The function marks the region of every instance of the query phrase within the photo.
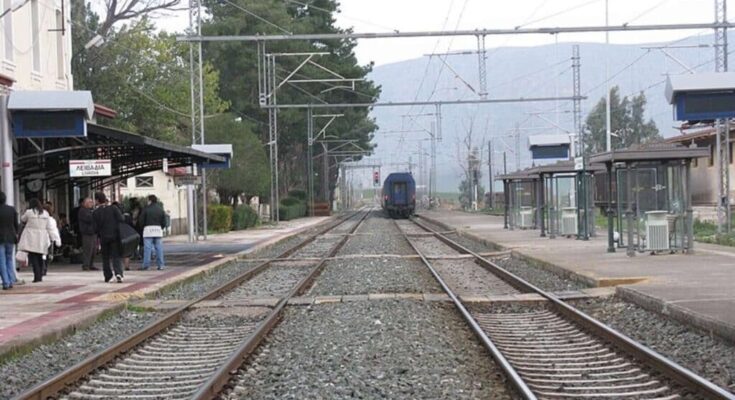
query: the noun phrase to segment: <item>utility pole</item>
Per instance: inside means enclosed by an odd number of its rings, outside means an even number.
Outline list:
[[[609,31],[605,30],[605,35],[606,46],[605,73],[606,102],[606,151],[611,151],[611,101],[609,78]],[[605,28],[609,27],[609,0],[605,0]]]
[[[485,41],[485,35],[477,35],[478,49],[478,61],[479,83],[479,93],[478,93],[481,98],[487,98],[488,93],[487,90],[487,68],[486,64],[487,60],[487,55]]]
[[[189,47],[190,75],[191,115],[192,145],[199,144],[204,144],[204,118],[203,95],[202,42],[196,43],[190,42]],[[187,185],[187,198],[188,242],[194,242],[198,239],[197,226],[197,212],[195,190],[194,185]],[[201,35],[201,0],[189,0],[189,33]],[[204,240],[207,235],[207,200],[206,177],[202,169],[202,203],[203,215],[202,219]],[[191,172],[196,173],[197,167],[193,166]]]
[[[730,203],[729,161],[730,157],[730,126],[729,119],[719,119],[715,122],[716,132],[716,147],[718,166],[718,193],[719,197],[718,206],[718,233],[729,233],[732,227]],[[715,28],[715,66],[716,72],[728,72],[728,48],[727,27]],[[715,23],[727,23],[727,0],[715,0]]]
[[[503,171],[504,175],[507,174],[507,154],[505,150],[503,153]]]
[[[515,128],[515,137],[516,167],[516,171],[520,171],[521,169],[521,140],[520,136],[521,134],[520,127],[518,123],[516,123]]]
[[[493,152],[492,145],[492,140],[488,140],[488,160],[489,192],[490,197],[488,206],[492,209],[494,209],[494,196],[493,173],[492,156]]]

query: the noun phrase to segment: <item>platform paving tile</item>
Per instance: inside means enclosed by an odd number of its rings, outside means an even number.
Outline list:
[[[82,271],[79,265],[52,264],[42,283],[32,283],[32,272],[25,268],[18,274],[26,283],[0,293],[0,300],[3,310],[0,320],[0,354],[25,346],[30,346],[56,338],[92,323],[104,312],[122,307],[129,301],[139,305],[146,295],[231,261],[246,254],[298,233],[326,220],[321,217],[290,221],[275,228],[262,228],[211,236],[210,241],[199,243],[195,246],[185,244],[181,237],[165,238],[171,249],[167,256],[167,269],[160,271],[154,269],[138,272],[139,262],[131,264],[132,271],[124,271],[124,283],[104,283],[102,271]],[[177,307],[182,304],[164,303],[144,303],[147,308]],[[177,248],[188,249],[189,253],[175,253]],[[97,259],[97,267],[101,264]]]
[[[595,286],[616,286],[618,294],[645,307],[657,311],[675,308],[677,318],[735,340],[735,292],[732,287],[735,280],[735,249],[716,245],[695,243],[695,254],[651,255],[639,252],[635,257],[627,257],[624,249],[619,249],[614,253],[607,253],[606,231],[588,241],[560,238],[552,239],[539,237],[539,230],[507,230],[503,228],[503,217],[450,211],[427,211],[419,214],[458,232],[462,235],[494,244],[551,271],[559,272]],[[603,292],[596,295],[607,295]]]

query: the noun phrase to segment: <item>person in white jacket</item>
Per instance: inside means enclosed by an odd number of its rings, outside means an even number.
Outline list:
[[[51,242],[54,242],[57,246],[61,246],[61,239],[57,228],[48,213],[44,210],[40,201],[34,198],[29,201],[29,209],[20,217],[21,221],[24,225],[18,246],[18,250],[28,253],[28,262],[32,267],[34,274],[34,278],[33,282],[41,282],[43,277],[44,259],[48,252]]]

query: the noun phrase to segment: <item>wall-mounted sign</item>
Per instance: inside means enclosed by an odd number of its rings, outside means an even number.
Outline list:
[[[111,160],[70,160],[69,165],[70,177],[74,178],[77,177],[97,177],[112,176],[112,171]]]
[[[200,185],[201,183],[201,178],[200,176],[190,175],[182,175],[178,176],[174,176],[174,184],[178,186],[195,185]]]
[[[575,157],[574,160],[574,167],[575,171],[582,171],[584,168],[584,158],[582,157]]]

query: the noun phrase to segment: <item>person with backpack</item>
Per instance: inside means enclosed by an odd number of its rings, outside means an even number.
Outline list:
[[[44,274],[45,260],[52,242],[61,247],[61,239],[55,224],[51,219],[50,215],[44,208],[42,204],[36,197],[29,201],[29,209],[22,215],[20,219],[24,226],[18,245],[18,250],[28,253],[28,262],[31,266],[34,274],[34,278],[33,282],[41,282]]]
[[[166,214],[162,206],[155,195],[149,195],[148,198],[149,203],[142,211],[139,218],[139,223],[143,230],[144,251],[143,264],[141,270],[149,270],[151,262],[151,253],[155,248],[157,269],[161,270],[165,269],[165,265],[162,238],[163,238],[163,231],[166,227]]]
[[[109,205],[106,196],[103,192],[95,192],[95,198],[98,208],[94,211],[93,216],[96,231],[99,238],[102,256],[103,270],[103,274],[105,282],[110,282],[114,276],[118,283],[123,283],[123,272],[121,248],[119,233],[120,228],[120,224],[124,222],[123,216],[118,207]]]

